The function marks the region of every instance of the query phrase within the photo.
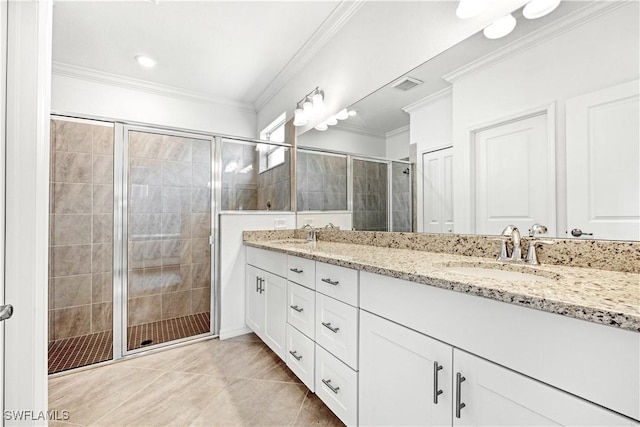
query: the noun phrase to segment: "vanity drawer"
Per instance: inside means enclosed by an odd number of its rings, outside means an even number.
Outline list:
[[[287,259],[287,279],[311,289],[315,289],[315,261],[289,255]]]
[[[314,291],[289,281],[288,284],[287,309],[287,322],[296,328],[311,339],[315,339],[315,302],[316,294]]]
[[[358,329],[359,325],[358,318],[358,309],[329,297],[321,294],[316,294],[316,311],[315,338],[316,342],[355,370],[358,370]]]
[[[356,270],[319,262],[316,262],[316,278],[315,282],[317,291],[354,306],[358,306],[358,271]]]
[[[316,345],[316,367],[315,371],[316,393],[319,398],[328,406],[337,417],[347,425],[357,425],[357,406],[358,384],[358,374],[331,354],[318,345]]]
[[[290,325],[287,325],[286,356],[285,360],[287,365],[306,386],[313,392],[315,391],[315,343],[307,337]]]
[[[246,247],[246,263],[261,269],[283,277],[287,277],[287,254],[251,247]]]

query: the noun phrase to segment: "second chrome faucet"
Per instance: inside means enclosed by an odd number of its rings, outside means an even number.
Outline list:
[[[532,265],[539,265],[536,250],[536,244],[550,244],[555,243],[552,241],[536,239],[536,235],[547,233],[547,227],[540,224],[534,223],[529,230],[529,245],[526,259],[522,259],[521,236],[519,229],[513,225],[509,225],[503,229],[502,234],[497,238],[502,242],[500,251],[497,260],[501,262],[505,262],[526,263]],[[510,256],[508,252],[507,242],[512,242],[512,250]]]

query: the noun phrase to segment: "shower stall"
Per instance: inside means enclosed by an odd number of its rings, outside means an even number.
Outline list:
[[[49,310],[49,373],[54,373],[123,356],[156,346],[210,334],[214,331],[212,318],[213,214],[213,158],[216,146],[214,137],[114,123],[54,116],[51,120]]]

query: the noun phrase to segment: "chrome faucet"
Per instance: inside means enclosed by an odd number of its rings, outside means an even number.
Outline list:
[[[504,262],[508,261],[511,262],[522,262],[521,239],[521,235],[519,229],[513,225],[507,225],[502,232],[498,239],[502,242],[501,250],[497,260]],[[513,247],[511,255],[509,257],[506,243],[510,240]]]
[[[304,229],[308,229],[307,236],[307,241],[310,242],[316,242],[317,238],[316,230],[314,229],[312,225],[308,224],[306,224],[301,228]]]

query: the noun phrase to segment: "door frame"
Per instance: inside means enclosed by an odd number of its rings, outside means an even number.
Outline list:
[[[475,173],[475,162],[476,154],[475,145],[477,134],[485,130],[523,120],[540,115],[546,114],[547,122],[547,163],[549,167],[546,185],[548,194],[554,195],[547,200],[549,204],[547,207],[549,223],[545,224],[553,235],[557,235],[558,216],[556,210],[558,193],[557,186],[556,141],[556,102],[552,101],[543,105],[518,112],[511,113],[489,121],[479,123],[468,128],[466,132],[467,137],[460,153],[462,157],[459,162],[454,161],[459,165],[463,164],[463,174],[454,174],[454,224],[466,224],[467,232],[475,235],[476,225],[475,212],[476,208]],[[461,207],[455,202],[468,204],[469,209],[460,211]],[[461,190],[465,197],[456,197],[455,192]]]

